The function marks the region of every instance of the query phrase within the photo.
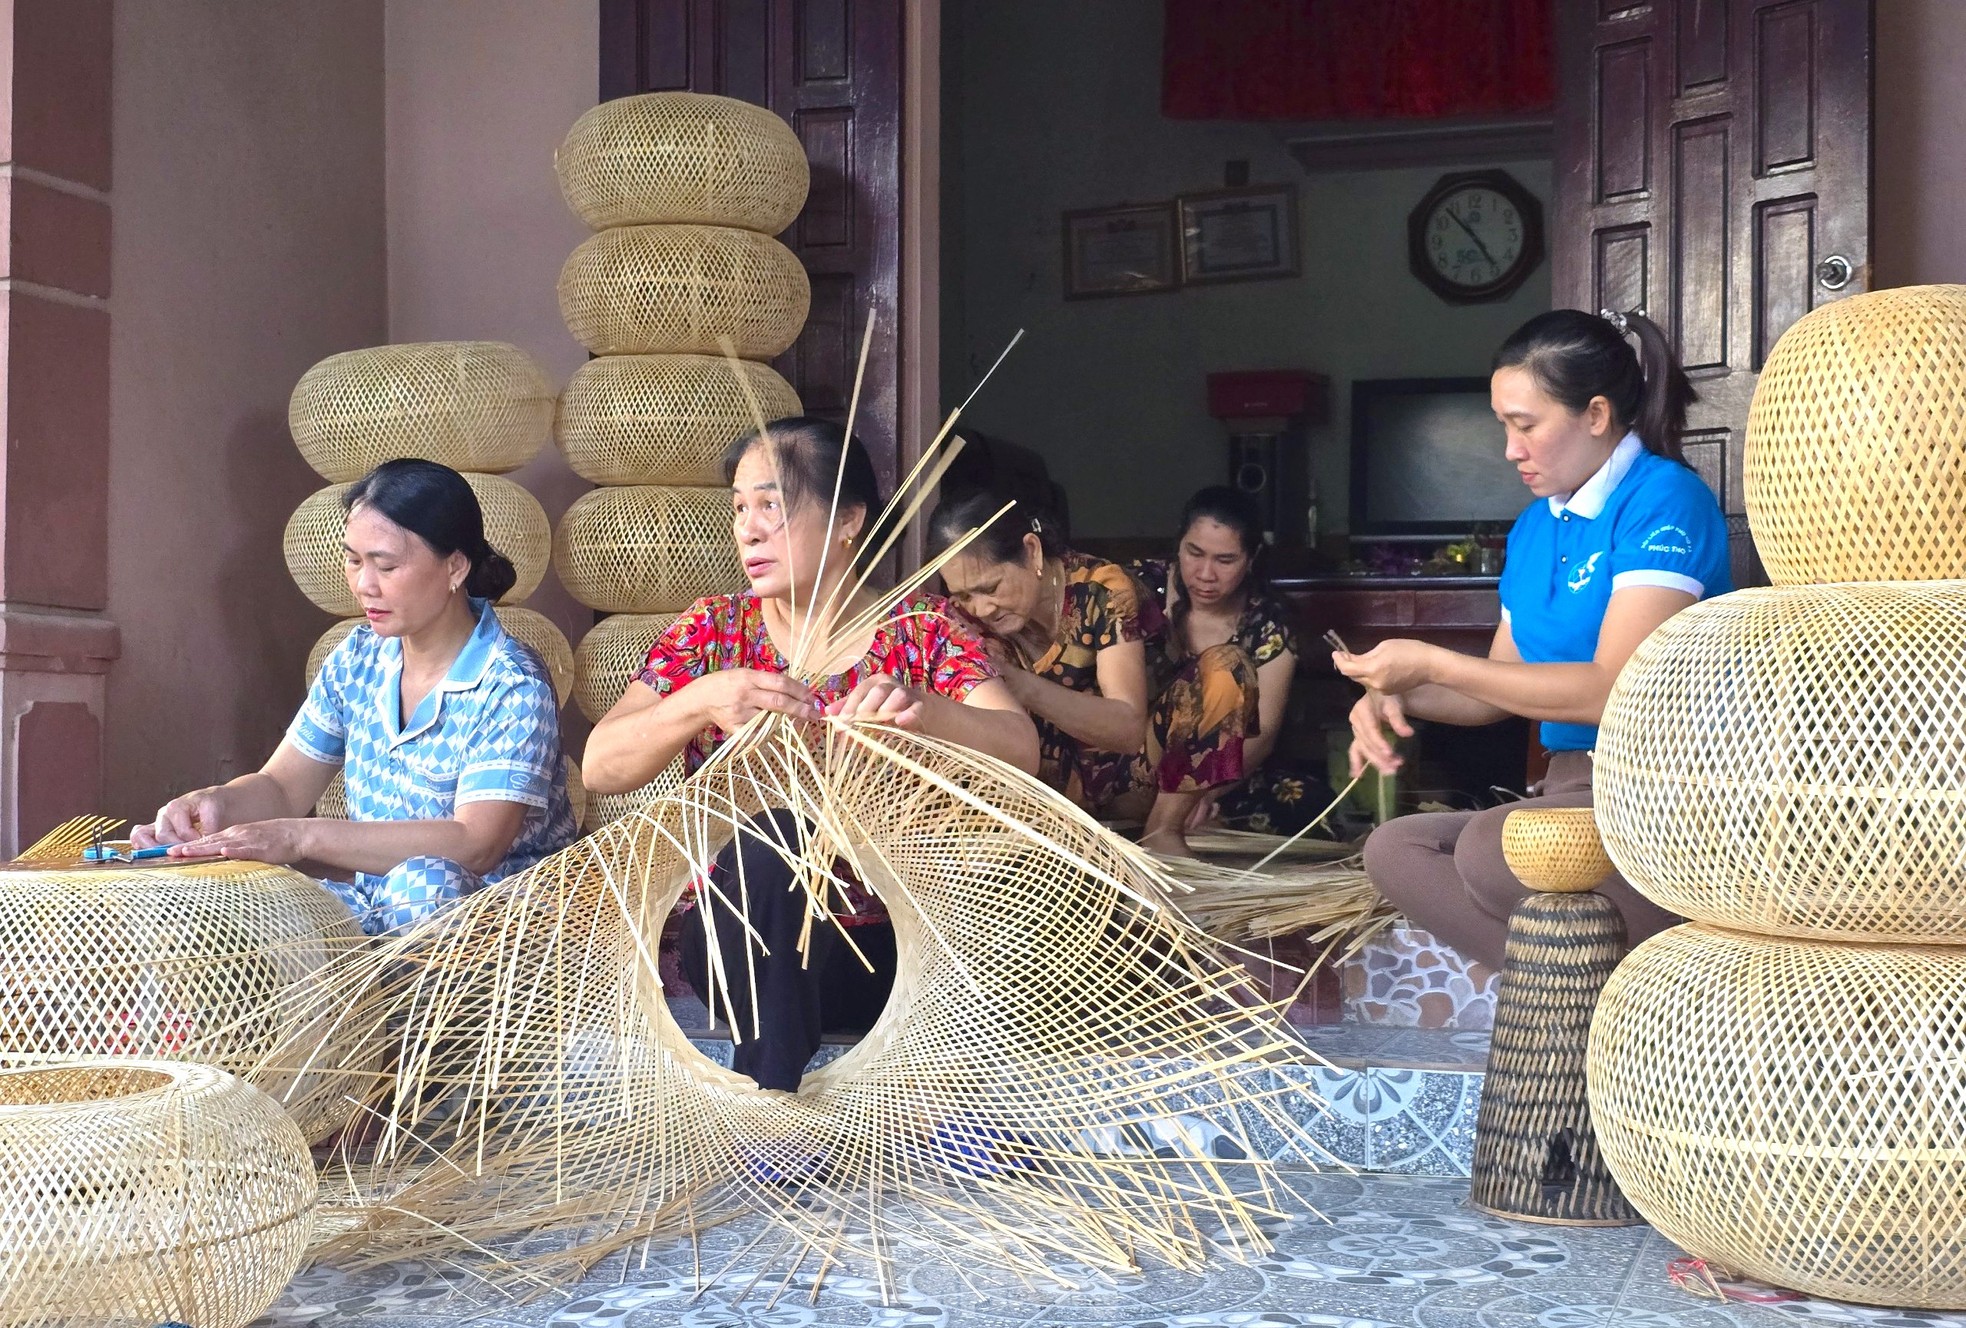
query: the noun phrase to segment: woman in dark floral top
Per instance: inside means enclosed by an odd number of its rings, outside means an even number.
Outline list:
[[[916,729],[1035,771],[1036,731],[974,636],[933,595],[896,599],[878,628],[821,659],[810,682],[792,675],[787,657],[814,611],[857,575],[882,542],[871,528],[883,505],[867,450],[832,422],[797,417],[772,423],[769,449],[754,435],[739,439],[724,457],[733,502],[733,532],[750,590],[701,600],[666,629],[622,699],[595,727],[585,749],[585,782],[597,792],[629,791],[647,784],[680,756],[692,771],[730,734],[763,710],[811,720],[823,714]],[[884,1004],[893,974],[893,934],[885,922],[861,926],[856,945],[878,964],[869,975],[832,927],[806,927],[804,892],[791,888],[793,871],[776,845],[797,845],[799,826],[789,811],[761,812],[748,832],[734,835],[717,859],[712,878],[746,882],[713,892],[722,973],[756,975],[756,1037],[749,982],[735,979],[712,999],[705,926],[686,926],[682,936],[685,973],[712,1009],[729,1009],[744,1033],[733,1049],[733,1067],[769,1089],[795,1090],[826,1026],[865,1027]],[[863,588],[836,620],[850,621],[878,603],[877,593]],[[749,953],[754,931],[765,953]]]
[[[1187,853],[1186,834],[1211,816],[1216,802],[1258,770],[1273,749],[1283,718],[1299,648],[1281,605],[1264,591],[1255,566],[1263,548],[1259,517],[1247,495],[1225,486],[1198,491],[1184,508],[1176,560],[1142,560],[1127,566],[1139,587],[1152,692],[1146,755],[1135,773],[1153,792],[1142,843],[1166,852]]]
[[[991,521],[1011,499],[985,491],[942,504],[930,520],[930,550],[937,555],[979,527],[982,532],[943,568],[943,579],[958,607],[977,621],[1013,695],[1031,712],[1040,734],[1040,777],[1092,811],[1105,811],[1132,786],[1129,766],[1141,753],[1147,710],[1148,684],[1140,609],[1134,583],[1118,565],[1067,550],[1051,517],[1019,506]]]

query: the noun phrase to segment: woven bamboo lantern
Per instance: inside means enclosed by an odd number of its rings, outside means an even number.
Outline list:
[[[594,358],[576,372],[561,400],[556,427],[557,440],[573,470],[596,485],[666,484],[707,486],[723,484],[722,454],[735,439],[755,429],[750,405],[729,361],[706,355],[625,355]],[[735,367],[747,380],[767,421],[802,413],[801,401],[787,382],[767,365],[740,360]]]
[[[576,826],[584,826],[590,797],[586,789],[579,766],[571,757],[563,756],[562,760],[571,812]]]
[[[659,92],[614,99],[592,108],[575,123],[555,157],[555,167],[567,205],[593,229],[648,223],[696,223],[740,227],[773,236],[787,228],[803,206],[809,189],[809,169],[802,144],[787,122],[763,107],[726,97],[686,92]]]
[[[638,789],[625,793],[603,794],[586,791],[587,806],[581,820],[582,831],[591,835],[625,816],[642,811],[662,800],[675,794],[682,780],[681,762],[677,761],[655,779]]]
[[[327,1026],[295,1003],[330,962],[362,944],[362,935],[344,905],[313,880],[289,868],[223,860],[169,867],[14,868],[0,871],[0,1063],[45,1062],[108,1054],[152,1055],[207,1062],[244,1075],[282,1099],[310,1139],[324,1137],[348,1117],[345,1089],[337,1072],[365,1067],[339,1034],[329,1041],[304,1076],[273,1078],[256,1070],[264,1056],[293,1041],[319,1044]]]
[[[355,481],[384,461],[402,457],[428,458],[460,471],[502,473],[521,467],[535,455],[550,433],[555,396],[542,370],[517,347],[498,342],[432,342],[381,346],[333,355],[312,367],[295,386],[289,405],[289,425],[296,444],[309,465],[331,482]]]
[[[305,596],[318,607],[339,617],[355,617],[360,607],[348,589],[342,543],[345,521],[340,499],[350,486],[336,483],[305,498],[286,526],[283,544],[287,566]],[[522,600],[534,592],[546,570],[552,543],[551,525],[538,501],[522,486],[495,475],[465,474],[483,510],[486,538],[493,548],[513,562],[519,578],[503,602]]]
[[[1490,1051],[1477,1120],[1470,1200],[1478,1208],[1523,1220],[1571,1226],[1633,1225],[1640,1219],[1621,1194],[1597,1143],[1587,1096],[1586,1057],[1592,1019],[1599,992],[1625,952],[1627,930],[1618,907],[1593,888],[1612,871],[1589,808],[1523,808],[1504,818],[1503,852],[1510,869],[1532,892],[1511,910]]]
[[[674,620],[675,614],[617,614],[602,619],[584,636],[576,650],[574,700],[589,720],[597,722],[618,702],[641,667],[662,631]]]
[[[323,819],[348,820],[345,777],[339,768],[314,807],[314,816]]]
[[[1629,1199],[1660,1232],[1690,1251],[1767,1281],[1826,1297],[1910,1307],[1966,1309],[1966,1071],[1958,1031],[1966,1026],[1966,947],[1825,944],[1758,937],[1695,926],[1669,929],[1633,950],[1603,991],[1593,1030],[1588,1081],[1599,1138]]]
[[[728,226],[622,226],[597,233],[577,247],[562,269],[558,289],[561,312],[569,331],[589,350],[599,355],[720,353],[720,338],[728,337],[740,358],[767,361],[789,348],[804,325],[810,302],[810,282],[798,259],[776,239]]]
[[[310,1236],[317,1183],[306,1142],[292,1120],[265,1094],[211,1066],[116,1058],[54,1066],[0,1070],[0,1278],[0,1324],[153,1324],[170,1321],[210,1328],[244,1328],[272,1305],[298,1268]]]
[[[563,516],[554,539],[554,564],[563,585],[580,602],[603,612],[646,614],[679,611],[705,595],[734,591],[746,584],[730,532],[730,496],[726,489],[641,486],[596,488],[577,499]]]
[[[1750,410],[1745,443],[1745,495],[1756,545],[1775,584],[1966,577],[1966,286],[1920,286],[1859,294],[1826,304],[1801,318],[1779,339],[1760,375]]]
[[[311,690],[315,679],[331,654],[364,620],[360,618],[344,618],[329,626],[311,647],[305,663],[305,686]]]
[[[1966,941],[1966,743],[1966,581],[1777,587],[1747,590],[1702,603],[1673,616],[1640,646],[1617,679],[1605,711],[1595,754],[1597,815],[1609,852],[1629,881],[1662,906],[1696,920],[1774,934],[1857,940]]]

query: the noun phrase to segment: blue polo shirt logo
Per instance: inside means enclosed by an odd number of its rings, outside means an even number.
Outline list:
[[[1653,586],[1677,590],[1700,600],[1732,590],[1725,520],[1715,497],[1696,473],[1684,465],[1646,451],[1635,434],[1627,434],[1598,473],[1568,497],[1536,501],[1517,519],[1510,533],[1500,592],[1505,618],[1520,657],[1530,663],[1587,662],[1595,657],[1601,626],[1613,594],[1633,586]],[[1548,722],[1541,725],[1541,741],[1552,751],[1589,750],[1596,744],[1595,726]]]

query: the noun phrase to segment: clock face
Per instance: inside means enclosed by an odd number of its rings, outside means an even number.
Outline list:
[[[1436,202],[1424,223],[1423,253],[1430,268],[1448,285],[1471,291],[1493,286],[1504,279],[1524,257],[1526,238],[1525,220],[1515,203],[1490,186],[1475,184],[1450,192]]]

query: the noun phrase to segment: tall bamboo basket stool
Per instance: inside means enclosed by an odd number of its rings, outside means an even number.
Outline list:
[[[1508,866],[1532,892],[1511,911],[1488,1064],[1481,1094],[1472,1170],[1471,1203],[1482,1210],[1517,1220],[1568,1226],[1618,1226],[1644,1221],[1626,1200],[1601,1155],[1586,1096],[1586,1053],[1594,1010],[1601,991],[1626,949],[1626,926],[1616,906],[1593,888],[1613,871],[1589,808],[1530,808],[1511,813],[1504,822],[1503,849]]]

